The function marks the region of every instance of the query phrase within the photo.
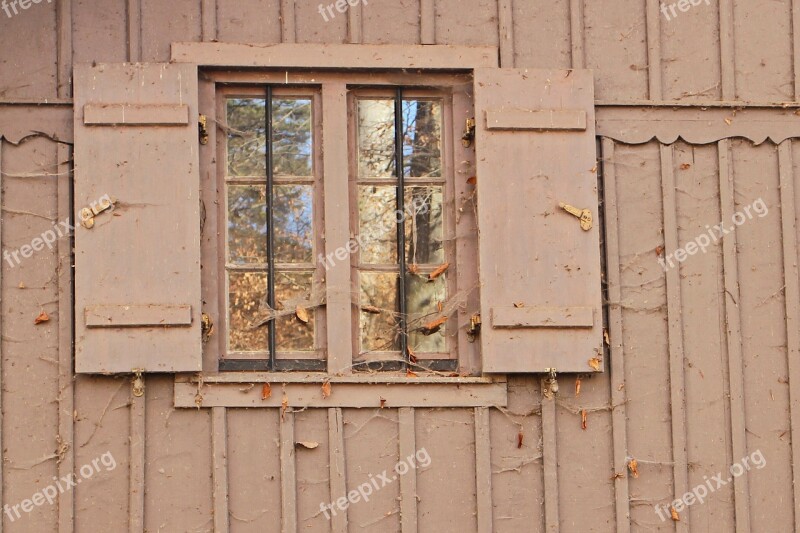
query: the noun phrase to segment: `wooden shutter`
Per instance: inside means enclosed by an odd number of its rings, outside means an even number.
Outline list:
[[[488,372],[591,372],[602,367],[602,314],[596,153],[593,104],[593,79],[590,71],[570,70],[476,69],[475,76],[476,134],[482,330],[481,334],[483,371]],[[594,221],[583,230],[580,219],[559,208],[560,203],[590,212]]]
[[[76,371],[88,373],[201,371],[200,223],[199,204],[197,77],[196,66],[185,64],[101,64],[76,66],[74,71],[75,147],[75,173],[74,204],[76,220],[80,221],[82,209],[94,205],[97,212],[90,230],[76,222],[75,237],[75,312]],[[101,212],[104,195],[118,201],[114,207]]]

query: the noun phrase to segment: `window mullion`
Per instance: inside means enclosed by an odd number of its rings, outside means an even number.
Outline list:
[[[408,341],[407,322],[406,283],[405,232],[405,217],[397,217],[401,219],[397,223],[397,249],[399,264],[398,293],[399,329],[399,335],[401,358],[407,360],[403,367],[407,366],[408,351],[407,347]],[[402,103],[403,93],[402,86],[396,89],[395,102],[395,167],[397,178],[397,213],[405,213],[404,188],[403,133]]]
[[[272,107],[272,87],[267,84],[266,89],[265,116],[266,156],[266,171],[267,247],[267,268],[268,272],[267,302],[274,317],[269,321],[269,337],[268,341],[270,362],[270,370],[274,370],[276,366],[276,319],[274,315],[276,307],[275,299],[275,275],[273,205],[273,173],[274,169],[273,152]]]

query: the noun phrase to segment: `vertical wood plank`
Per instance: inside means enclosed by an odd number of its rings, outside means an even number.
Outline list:
[[[217,4],[216,0],[201,0],[201,37],[203,41],[213,41],[217,39]]]
[[[679,265],[668,270],[666,277],[668,331],[668,342],[670,358],[671,425],[672,433],[674,497],[679,498],[689,490],[685,392],[684,357],[680,269]],[[665,253],[674,253],[679,247],[676,194],[674,168],[673,146],[660,145],[664,221]],[[688,532],[689,513],[687,511],[676,524],[676,530],[680,532]]]
[[[513,68],[515,61],[514,39],[513,20],[513,0],[498,0],[498,23],[499,39],[500,61],[500,66],[504,68]]]
[[[141,0],[127,0],[127,16],[128,62],[137,62],[141,61],[142,54],[141,39],[142,32],[141,23]]]
[[[543,396],[541,405],[542,421],[542,446],[544,493],[545,527],[546,533],[557,533],[559,529],[559,510],[557,448],[557,434],[555,396],[549,397]],[[541,390],[548,390],[548,382],[542,379]]]
[[[131,392],[130,426],[130,456],[129,463],[130,467],[129,480],[129,533],[144,533],[144,527],[145,455],[145,438],[146,434],[145,419],[146,396],[147,390],[145,377],[143,375],[142,379],[145,386],[145,395],[136,398]]]
[[[295,448],[295,420],[294,413],[288,409],[281,415],[280,430],[281,487],[281,516],[282,533],[297,533],[297,506]]]
[[[573,69],[581,69],[585,67],[584,38],[584,0],[570,0],[570,22],[571,56],[571,65]]]
[[[330,501],[334,502],[339,498],[347,495],[344,443],[342,408],[328,408],[329,443],[330,493]],[[348,528],[347,513],[346,509],[331,515],[331,527],[332,533],[347,533]]]
[[[417,533],[418,529],[417,508],[417,469],[413,468],[405,475],[400,477],[400,497],[401,533]],[[399,413],[399,460],[403,461],[416,453],[415,412],[414,408],[400,408]]]
[[[57,74],[57,94],[59,98],[68,98],[71,96],[72,62],[72,18],[71,0],[59,0],[56,5],[57,27],[58,65]]]
[[[792,140],[786,140],[778,147],[779,163],[784,268],[788,364],[789,374],[791,445],[794,506],[796,513],[800,511],[800,273],[798,266],[797,230],[792,145]]]
[[[630,511],[628,478],[626,474],[627,462],[627,426],[624,355],[621,298],[621,282],[620,278],[618,208],[615,161],[614,156],[615,142],[604,137],[602,141],[604,203],[605,215],[607,269],[609,312],[610,364],[610,379],[612,411],[612,431],[614,471],[616,475],[614,480],[615,488],[616,529],[617,533],[630,533]]]
[[[648,66],[649,99],[655,101],[663,100],[661,55],[661,38],[660,3],[656,2],[648,2],[646,5],[646,23]]]
[[[212,412],[212,467],[213,503],[214,511],[213,516],[215,533],[227,533],[229,529],[227,448],[227,411],[225,407],[213,407]]]
[[[362,3],[360,2],[355,5],[350,5],[348,12],[348,39],[351,44],[358,44],[363,42],[363,29],[362,22],[363,18],[362,13]]]
[[[731,443],[733,460],[738,460],[746,455],[747,443],[745,420],[743,357],[740,310],[738,304],[740,300],[736,251],[736,234],[735,230],[722,238],[725,299],[725,318],[727,326],[727,348],[729,371],[729,393],[731,424]],[[730,141],[726,139],[718,142],[720,194],[722,220],[730,222],[735,210],[733,172],[730,160]],[[734,498],[736,533],[750,533],[749,490],[747,476],[734,477]]]
[[[347,136],[340,133],[347,131],[347,89],[344,83],[323,85],[323,143],[325,147],[323,155],[324,178],[325,240],[325,251],[329,254],[348,244],[350,237],[348,179],[349,171]],[[352,329],[349,324],[352,319],[350,268],[350,260],[341,261],[335,260],[331,266],[326,262],[328,268],[326,276],[326,304],[327,316],[337,318],[340,322],[339,327],[327,327],[328,372],[335,374],[351,374],[352,356]]]
[[[792,0],[792,32],[793,54],[794,86],[794,95],[795,101],[800,100],[800,0]]]
[[[281,15],[281,38],[283,43],[292,43],[296,42],[296,24],[294,0],[281,0],[281,7],[280,11]]]
[[[477,525],[479,533],[491,533],[493,529],[493,518],[492,509],[493,505],[492,486],[490,429],[490,421],[489,408],[479,407],[474,409],[476,466]]]
[[[4,389],[2,381],[2,362],[3,358],[2,347],[2,336],[4,335],[3,324],[2,303],[3,292],[2,289],[2,265],[0,265],[0,453],[5,449],[2,430],[3,426],[3,399]],[[0,250],[2,250],[3,242],[2,236],[3,232],[2,214],[3,200],[3,140],[0,135]],[[0,505],[4,505],[9,502],[5,502],[4,477],[5,461],[0,461]],[[4,519],[0,515],[0,533],[3,533],[3,525]]]
[[[420,40],[421,44],[435,44],[436,40],[435,31],[435,0],[420,0]]]
[[[61,478],[74,471],[74,393],[72,343],[72,323],[73,319],[72,296],[72,240],[70,236],[57,240],[58,268],[58,318],[59,322],[58,339],[59,382],[58,411],[59,435],[61,443],[68,446],[58,466],[58,476]],[[72,225],[71,170],[71,153],[69,145],[59,143],[57,147],[57,184],[58,221],[70,220]],[[59,494],[58,508],[59,514],[59,533],[71,533],[74,529],[74,491],[65,491]]]
[[[726,101],[736,100],[735,73],[734,19],[733,10],[733,4],[734,0],[719,0],[720,47],[722,99]]]

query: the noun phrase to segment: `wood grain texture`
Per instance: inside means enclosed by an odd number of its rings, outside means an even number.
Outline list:
[[[281,517],[282,533],[297,533],[298,529],[297,518],[297,491],[295,441],[295,414],[290,408],[281,413],[280,428],[281,499]]]
[[[203,41],[215,41],[217,38],[217,0],[201,0],[201,37]]]
[[[477,521],[478,525],[478,533],[491,533],[493,529],[493,503],[492,482],[490,417],[489,408],[479,407],[474,409],[476,468]]]
[[[420,0],[420,43],[426,45],[436,43],[435,20],[435,0]]]
[[[720,51],[721,73],[722,100],[733,100],[737,99],[736,88],[735,61],[734,38],[734,0],[720,0],[719,5]]]
[[[661,14],[659,10],[660,6],[658,2],[647,2],[646,19],[647,49],[648,64],[647,68],[648,76],[649,99],[658,101],[663,98],[662,81],[661,50]]]
[[[145,441],[147,437],[146,424],[146,395],[137,397],[131,393],[130,400],[131,404],[130,411],[130,426],[129,430],[130,438],[129,479],[129,502],[128,506],[129,518],[129,533],[143,533],[145,529],[145,471],[146,467],[145,446]],[[142,378],[146,394],[147,390],[146,378]]]
[[[513,0],[498,0],[498,30],[499,38],[500,66],[503,68],[514,68],[515,64],[514,34],[513,11]]]
[[[355,5],[350,6],[347,13],[348,25],[348,39],[351,44],[359,44],[363,42],[363,13],[362,8],[363,4],[359,2]]]
[[[281,41],[284,43],[296,43],[296,23],[295,4],[294,0],[282,0],[280,5],[281,11],[280,19],[281,23]]]
[[[58,66],[57,93],[59,98],[69,98],[72,94],[71,79],[72,66],[73,58],[73,49],[72,42],[73,38],[72,25],[72,0],[61,0],[56,4],[57,28],[58,35],[57,39],[58,47],[57,58]]]
[[[585,45],[584,40],[584,0],[569,0],[570,12],[570,31],[571,53],[571,67],[574,69],[581,69],[585,68],[586,62],[584,48]]]
[[[542,420],[542,443],[544,491],[544,512],[545,532],[550,533],[558,533],[560,529],[558,458],[557,427],[555,396],[548,398],[543,395],[541,404]],[[542,380],[542,391],[548,387],[546,380]]]
[[[229,511],[228,498],[229,488],[228,484],[227,441],[228,436],[227,421],[227,409],[223,407],[214,407],[212,411],[212,475],[214,515],[214,533],[227,533],[229,529]]]
[[[328,420],[329,442],[328,446],[329,454],[330,496],[330,502],[334,502],[347,493],[346,478],[344,430],[343,423],[343,417],[341,408],[328,408]],[[331,527],[332,533],[347,533],[348,529],[347,510],[331,515]]]
[[[417,480],[417,469],[413,468],[405,475],[400,477],[400,505],[401,533],[418,533]],[[415,454],[417,449],[416,438],[416,423],[415,412],[414,408],[401,408],[398,415],[399,419],[399,456],[401,461]]]
[[[142,0],[126,0],[127,14],[127,22],[128,62],[137,62],[142,60],[142,4]]]

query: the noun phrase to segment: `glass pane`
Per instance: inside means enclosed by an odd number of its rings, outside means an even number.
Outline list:
[[[394,156],[394,100],[390,99],[380,100],[358,99],[358,155],[359,177],[363,178],[372,177],[393,177],[395,173]]]
[[[403,99],[403,114],[404,144],[403,150],[404,160],[404,176],[411,177],[441,177],[441,138],[442,106],[440,101]]]
[[[266,170],[265,98],[229,98],[227,102],[227,132],[228,174],[232,176],[266,176]]]
[[[276,307],[278,311],[287,311],[285,315],[277,319],[276,326],[276,348],[277,352],[296,351],[313,351],[315,335],[314,309],[307,309],[309,320],[307,324],[298,319],[295,312],[298,305],[305,307],[311,296],[312,284],[312,272],[275,272],[275,283]]]
[[[396,201],[397,187],[393,186],[359,186],[358,190],[360,253],[361,262],[367,264],[396,264],[398,260],[397,255],[397,226]]]
[[[228,193],[228,261],[233,264],[241,265],[246,264],[265,264],[267,260],[267,232],[265,186],[251,185],[232,185],[227,187]]]
[[[304,176],[309,176],[313,175],[312,156],[312,100],[308,98],[272,98],[273,155],[273,170],[275,175]]]
[[[399,346],[397,334],[397,289],[398,277],[396,273],[383,273],[359,272],[360,286],[360,335],[362,352],[399,350]]]
[[[444,262],[443,203],[443,186],[406,186],[405,191],[405,210],[407,214],[405,221],[406,255],[407,264],[440,264]]]
[[[274,227],[275,259],[276,263],[292,263],[311,262],[313,255],[313,187],[309,185],[278,185],[273,188],[274,193],[273,204],[274,213],[273,220]]]
[[[267,274],[262,272],[254,273],[229,272],[229,350],[240,352],[266,352],[268,348],[268,326],[265,320],[270,316],[269,307],[266,302],[267,284]]]
[[[409,339],[409,346],[416,352],[446,352],[445,326],[441,324],[436,331],[431,331],[423,327],[432,323],[443,316],[439,308],[446,300],[446,287],[445,274],[430,282],[426,277],[412,275],[406,276],[407,284],[407,300]]]

